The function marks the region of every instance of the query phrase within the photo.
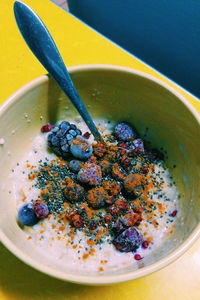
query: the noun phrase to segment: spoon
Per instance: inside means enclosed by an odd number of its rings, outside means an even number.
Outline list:
[[[33,53],[48,72],[55,80],[63,91],[69,98],[87,125],[96,140],[98,141],[103,140],[97,128],[88,112],[79,95],[75,87],[67,69],[57,48],[55,43],[48,30],[42,21],[38,16],[32,9],[22,2],[16,1],[14,4],[14,12],[17,24],[22,35],[27,44]]]

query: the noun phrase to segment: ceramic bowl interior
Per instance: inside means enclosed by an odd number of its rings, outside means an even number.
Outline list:
[[[130,69],[111,66],[94,66],[75,67],[70,69],[71,75],[80,94],[93,118],[104,118],[116,121],[128,121],[135,127],[142,137],[146,134],[145,140],[150,141],[152,146],[159,149],[163,148],[166,152],[166,164],[174,176],[177,185],[180,192],[178,222],[175,234],[170,237],[165,243],[142,260],[128,267],[112,271],[107,271],[101,275],[93,274],[86,270],[80,273],[70,270],[70,265],[67,269],[62,264],[47,257],[31,241],[27,241],[26,236],[16,221],[17,211],[10,176],[11,170],[30,147],[31,141],[39,133],[41,125],[48,122],[54,123],[58,120],[70,118],[78,114],[52,79],[47,76],[40,77],[24,87],[16,93],[2,106],[0,116],[0,138],[5,139],[5,144],[0,146],[1,158],[0,215],[1,237],[4,244],[18,257],[30,265],[50,275],[63,279],[81,283],[94,284],[112,283],[134,279],[150,273],[168,264],[184,252],[197,237],[200,231],[199,222],[200,203],[199,198],[199,188],[200,176],[198,168],[200,161],[199,157],[200,141],[200,129],[198,116],[189,103],[164,83],[145,74]]]

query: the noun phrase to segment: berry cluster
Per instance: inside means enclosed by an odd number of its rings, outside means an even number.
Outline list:
[[[66,121],[63,121],[57,126],[53,128],[48,136],[48,145],[55,153],[61,157],[66,158],[70,157],[69,156],[70,150],[70,145],[73,140],[78,136],[82,135],[81,130],[77,129],[76,125],[70,123]]]
[[[134,129],[128,124],[124,122],[115,125],[112,142],[108,143],[101,142],[90,145],[87,140],[89,134],[83,136],[80,130],[74,125],[64,121],[52,129],[48,135],[48,145],[57,155],[66,160],[64,164],[66,165],[68,172],[66,178],[56,178],[62,187],[61,191],[62,195],[58,195],[59,199],[63,199],[63,203],[68,203],[68,209],[65,208],[65,215],[72,227],[84,230],[85,228],[87,233],[89,229],[94,235],[98,227],[102,227],[106,229],[112,237],[112,241],[117,250],[124,252],[136,251],[141,245],[144,249],[148,247],[148,242],[144,241],[137,227],[139,226],[143,219],[142,215],[143,211],[141,207],[135,205],[133,200],[138,199],[147,191],[148,184],[148,177],[147,177],[152,160],[159,159],[155,152],[149,152],[145,150],[144,143],[137,135]],[[37,223],[39,219],[47,217],[49,213],[48,204],[48,195],[45,195],[45,199],[37,200],[33,205],[27,204],[20,209],[18,216],[20,222],[24,225],[32,226]],[[50,180],[46,187],[50,195],[52,189]],[[42,132],[47,132],[50,127],[48,126],[42,129]]]

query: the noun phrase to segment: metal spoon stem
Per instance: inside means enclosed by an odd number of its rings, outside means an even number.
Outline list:
[[[54,41],[46,27],[42,21],[38,16],[32,9],[22,2],[16,1],[14,4],[14,12],[17,24],[22,35],[27,44],[33,53],[49,73],[56,81],[60,87],[69,98],[75,107],[78,111],[90,130],[96,140],[103,140],[97,128],[88,112],[79,95],[75,87],[67,69],[58,50]]]

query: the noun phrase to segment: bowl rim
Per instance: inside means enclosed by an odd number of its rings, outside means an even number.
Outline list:
[[[129,273],[115,275],[115,274],[97,276],[87,275],[78,275],[56,270],[50,267],[42,265],[30,257],[9,240],[0,228],[0,240],[7,249],[22,261],[35,269],[55,278],[76,283],[95,285],[110,284],[133,280],[145,276],[161,269],[174,261],[190,248],[190,247],[200,236],[200,222],[193,230],[185,241],[181,245],[159,261],[143,268],[127,272]],[[137,70],[131,68],[113,65],[97,64],[93,64],[91,65],[82,65],[70,67],[68,69],[71,74],[79,71],[102,70],[120,71],[133,74],[150,80],[160,85],[176,96],[188,109],[192,114],[200,126],[200,117],[197,111],[190,102],[172,87],[163,81],[147,73]],[[22,96],[35,87],[48,81],[48,75],[43,75],[24,85],[8,98],[0,107],[0,118],[6,110]]]

